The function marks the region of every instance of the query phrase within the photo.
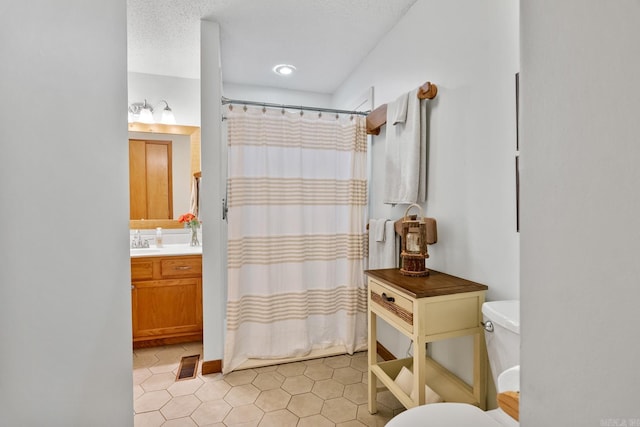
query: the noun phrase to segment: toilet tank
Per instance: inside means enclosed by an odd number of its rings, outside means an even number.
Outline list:
[[[483,320],[485,327],[485,338],[489,361],[494,383],[498,385],[497,376],[507,369],[520,364],[520,340],[519,301],[515,300],[507,301],[496,301],[484,303],[482,307]]]

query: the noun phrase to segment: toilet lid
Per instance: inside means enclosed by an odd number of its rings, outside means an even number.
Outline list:
[[[436,427],[502,427],[502,425],[483,411],[477,407],[469,404],[459,403],[435,403],[416,407],[403,412],[391,419],[386,425],[386,427],[417,427],[421,426]]]

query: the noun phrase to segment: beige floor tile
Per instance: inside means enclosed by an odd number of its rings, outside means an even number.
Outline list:
[[[398,408],[393,410],[393,416],[395,416],[405,411],[407,409],[404,407],[400,408]]]
[[[190,418],[189,417],[185,417],[185,418],[174,419],[166,421],[162,426],[163,427],[198,427],[196,423]]]
[[[268,390],[280,388],[286,378],[281,374],[275,371],[271,371],[269,372],[265,372],[259,373],[252,382],[252,384],[261,390]]]
[[[279,388],[274,389],[261,392],[255,402],[255,405],[264,411],[269,412],[278,410],[286,408],[288,404],[291,399],[291,395]]]
[[[143,394],[144,394],[144,389],[139,385],[134,385],[133,390],[133,396],[134,400],[138,398]]]
[[[140,384],[145,391],[145,392],[161,390],[165,390],[175,383],[175,375],[171,373],[163,373],[159,374],[155,374],[151,376],[144,381]]]
[[[279,365],[272,365],[268,366],[260,367],[254,368],[254,369],[257,373],[270,372],[276,371]]]
[[[373,427],[382,427],[392,418],[393,414],[391,410],[383,405],[378,404],[378,412],[375,414],[370,414],[368,410],[368,404],[358,405],[357,420],[363,423],[368,426]]]
[[[223,420],[232,409],[232,408],[228,403],[221,399],[217,400],[214,400],[202,403],[191,415],[191,417],[199,426],[203,426],[222,422]]]
[[[310,392],[313,386],[314,381],[303,375],[300,375],[286,378],[282,385],[282,389],[293,395],[305,393]]]
[[[171,399],[171,395],[165,390],[160,390],[158,391],[153,391],[144,393],[143,395],[134,401],[134,409],[136,413],[146,412],[159,410],[163,406]]]
[[[222,374],[223,373],[215,373],[204,375],[201,374],[201,370],[200,369],[198,376],[201,380],[205,382],[216,381],[222,380],[224,378]]]
[[[140,384],[148,378],[154,374],[147,368],[138,368],[140,369],[135,369],[133,372],[133,383],[134,385],[138,385]]]
[[[350,366],[355,369],[362,372],[367,372],[368,370],[368,362],[367,357],[355,357],[353,358],[352,358]]]
[[[357,420],[352,420],[345,422],[336,424],[336,427],[367,427],[366,424],[363,423]]]
[[[265,414],[258,425],[260,427],[296,427],[298,422],[299,418],[287,410],[284,409],[268,413]]]
[[[299,376],[303,374],[307,367],[308,366],[301,362],[292,362],[294,363],[289,363],[278,366],[277,371],[278,372],[286,377],[292,377]]]
[[[405,407],[403,405],[390,391],[386,390],[387,391],[378,392],[376,400],[380,403],[389,408],[393,410]]]
[[[179,366],[179,361],[167,362],[159,361],[158,363],[148,368],[153,374],[164,373],[175,373]]]
[[[158,427],[162,425],[166,420],[159,411],[154,411],[150,412],[142,413],[134,415],[134,427]]]
[[[336,368],[342,368],[347,367],[349,366],[351,362],[351,358],[349,356],[345,355],[338,355],[340,356],[335,356],[329,357],[324,359],[324,363],[329,366],[335,369]]]
[[[359,352],[351,356],[343,355],[232,372],[225,376],[218,374],[203,375],[199,373],[196,378],[183,381],[174,381],[180,357],[202,353],[202,343],[187,343],[133,351],[133,387],[135,416],[134,427],[160,426],[179,427],[229,427],[252,426],[342,427],[383,426],[395,415],[405,410],[399,401],[388,391],[378,393],[378,414],[368,414],[367,401],[367,352]]]
[[[333,379],[326,379],[328,380],[317,381],[315,382],[311,391],[318,396],[324,400],[331,399],[343,396],[345,386]]]
[[[334,427],[335,425],[334,423],[323,416],[318,414],[318,415],[309,416],[309,417],[300,418],[297,427]]]
[[[257,398],[261,391],[251,384],[243,384],[245,385],[236,386],[231,388],[228,393],[224,396],[224,400],[228,402],[231,406],[236,407],[250,404],[254,402]]]
[[[180,358],[188,352],[182,345],[173,345],[171,346],[166,346],[155,353],[155,355],[160,362],[179,362]]]
[[[308,366],[304,372],[304,375],[316,381],[328,379],[332,377],[334,369],[323,363],[317,364]]]
[[[217,381],[213,381],[207,382],[200,387],[194,394],[203,402],[207,401],[222,399],[229,391],[232,387],[223,380],[219,380]]]
[[[255,379],[257,375],[256,371],[252,369],[247,369],[249,370],[245,370],[235,371],[230,373],[224,376],[224,379],[229,385],[234,386],[249,384]]]
[[[147,352],[145,353],[134,353],[133,358],[133,368],[135,369],[152,366],[158,362],[158,360],[154,353]]]
[[[197,377],[192,379],[186,380],[177,381],[167,388],[170,394],[175,397],[193,394],[204,384],[203,380]]]
[[[351,384],[358,383],[362,381],[362,372],[361,372],[350,367],[339,368],[334,370],[333,379],[345,385]]]
[[[190,343],[185,343],[181,344],[184,349],[188,352],[195,354],[202,355],[203,351],[203,344],[199,342],[194,342]]]
[[[308,359],[301,362],[308,366],[318,364],[320,364],[324,362],[324,359],[322,358],[316,358],[312,359]]]
[[[324,416],[335,423],[344,422],[356,419],[358,409],[357,405],[343,397],[339,397],[334,399],[325,400],[321,413]]]
[[[344,391],[343,396],[354,403],[358,405],[364,404],[368,402],[368,389],[367,384],[361,382],[359,383],[346,385]]]
[[[181,418],[190,416],[202,403],[198,398],[193,395],[187,395],[173,398],[162,407],[160,411],[167,420]]]
[[[133,352],[134,359],[136,357],[144,357],[148,355],[153,355],[155,358],[155,354],[159,351],[160,347],[150,347],[148,348],[143,348],[135,349]]]
[[[303,393],[292,397],[287,407],[292,413],[301,418],[317,414],[320,414],[324,401],[312,393]]]
[[[246,425],[258,425],[258,424],[264,415],[264,412],[256,406],[252,404],[249,405],[234,407],[224,419],[223,421],[226,426],[245,424]]]

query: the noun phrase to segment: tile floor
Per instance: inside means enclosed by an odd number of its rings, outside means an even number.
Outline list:
[[[345,427],[368,426],[384,426],[392,416],[403,411],[403,406],[387,391],[378,394],[378,414],[370,415],[367,408],[367,361],[366,352],[325,358],[233,372],[225,376],[218,374],[204,375],[199,374],[194,379],[175,381],[177,370],[181,357],[203,353],[201,343],[183,344],[135,350],[133,360],[135,427],[160,426],[210,426],[313,427],[336,426]]]

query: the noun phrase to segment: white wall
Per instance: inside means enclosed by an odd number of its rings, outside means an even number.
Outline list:
[[[133,425],[130,284],[128,241],[128,160],[126,112],[126,1],[32,1],[4,1],[0,7],[0,91],[2,98],[0,105],[0,236],[0,379],[0,426],[129,426]]]
[[[161,112],[165,105],[161,100],[166,100],[173,112],[177,123],[181,125],[200,126],[201,121],[200,98],[200,80],[132,72],[128,72],[128,104],[136,102],[143,102],[145,98],[154,108],[154,118],[159,121]]]
[[[430,104],[428,193],[424,214],[437,219],[439,242],[429,247],[428,267],[488,285],[488,300],[517,299],[519,295],[519,237],[516,231],[514,158],[516,141],[515,126],[515,73],[519,71],[518,31],[518,3],[512,0],[454,1],[418,0],[402,19],[384,38],[350,76],[334,95],[334,105],[339,108],[370,86],[374,86],[375,106],[391,101],[428,80],[438,85],[438,97]],[[381,134],[373,139],[372,179],[370,183],[370,217],[399,219],[407,207],[382,205],[384,183],[384,127]],[[471,339],[460,339],[453,342],[433,344],[433,355],[468,381],[471,377],[469,354]],[[380,341],[398,357],[404,357],[409,341],[394,331],[382,327]]]
[[[547,1],[522,2],[521,18],[522,26],[522,172],[522,268],[521,272],[522,378],[521,426],[569,425],[574,426],[640,425],[640,371],[637,366],[640,355],[638,335],[638,313],[640,266],[640,192],[637,185],[640,181],[640,126],[638,102],[640,98],[640,58],[638,54],[640,2],[631,0],[609,2],[577,0],[561,2]]]
[[[200,216],[203,222],[203,319],[204,323],[203,342],[204,361],[209,361],[222,359],[224,349],[226,293],[226,224],[221,217],[221,201],[225,197],[226,181],[226,158],[221,126],[221,106],[220,102],[222,87],[220,56],[220,29],[219,24],[201,19],[200,31],[201,37],[201,84],[202,116],[209,119],[203,120],[201,128],[201,154],[202,176]]]
[[[308,106],[319,107],[331,107],[331,96],[328,94],[324,94],[304,91],[288,90],[277,88],[249,85],[243,85],[232,83],[224,83],[223,94],[226,98],[241,100],[270,103]]]

